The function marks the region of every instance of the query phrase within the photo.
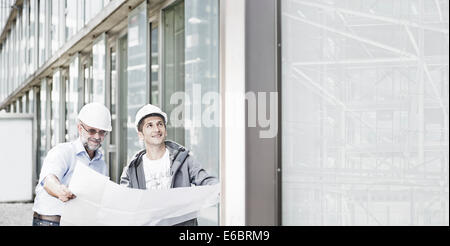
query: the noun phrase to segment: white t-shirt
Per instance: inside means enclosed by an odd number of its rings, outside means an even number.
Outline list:
[[[166,147],[166,150],[162,158],[155,160],[150,160],[145,154],[143,157],[143,161],[146,184],[146,189],[170,189],[171,183],[170,164],[169,152]]]

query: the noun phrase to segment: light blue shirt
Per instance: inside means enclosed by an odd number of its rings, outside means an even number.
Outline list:
[[[91,160],[79,137],[77,140],[71,142],[58,144],[50,150],[44,160],[40,174],[39,181],[35,189],[36,195],[34,202],[33,210],[42,215],[61,215],[64,206],[64,202],[48,194],[46,190],[43,188],[44,180],[49,174],[53,174],[59,179],[60,183],[65,185],[68,187],[77,162],[84,164],[99,173],[108,176],[108,170],[101,151],[97,150],[93,159]]]

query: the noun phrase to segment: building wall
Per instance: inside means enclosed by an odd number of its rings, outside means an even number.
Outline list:
[[[282,62],[282,197],[282,225],[448,225],[448,172],[449,168],[448,135],[448,24],[448,2],[424,1],[386,1],[371,3],[363,1],[305,1],[286,0],[281,2]]]
[[[187,146],[210,172],[222,178],[221,225],[448,225],[448,84],[448,3],[444,1],[386,1],[369,4],[363,1],[231,0],[222,1],[180,0],[140,0],[88,1],[39,0],[4,1],[9,5],[18,4],[13,8],[1,8],[0,17],[0,108],[9,112],[29,112],[35,115],[36,177],[47,151],[56,144],[76,138],[75,116],[83,104],[94,101],[105,103],[112,113],[114,131],[108,135],[103,146],[112,181],[118,181],[123,167],[141,146],[133,126],[134,115],[140,105],[151,102],[162,107],[170,115],[169,137]],[[202,214],[202,225],[218,224],[218,207]]]
[[[218,1],[201,1],[197,0],[181,1],[168,0],[162,1],[103,1],[26,0],[14,2],[19,5],[10,12],[2,12],[3,23],[10,19],[0,50],[1,69],[0,106],[10,112],[35,112],[37,124],[35,143],[37,152],[35,182],[39,174],[46,152],[59,143],[73,140],[78,137],[76,115],[83,105],[90,102],[101,102],[110,109],[113,121],[113,132],[106,137],[103,148],[111,180],[118,182],[123,168],[143,146],[138,139],[134,124],[135,113],[143,105],[151,102],[162,107],[170,115],[177,108],[192,114],[182,114],[178,122],[169,120],[169,138],[186,146],[211,174],[219,176],[219,105],[218,98],[219,78]],[[218,223],[218,206],[202,211],[198,222],[203,225],[214,225]],[[35,110],[27,106],[27,96],[37,94]],[[171,96],[176,92],[183,95],[181,102]],[[28,54],[24,61],[20,60],[20,52]],[[210,124],[202,128],[203,117]],[[200,125],[191,123],[199,121]],[[12,12],[13,18],[8,17]]]

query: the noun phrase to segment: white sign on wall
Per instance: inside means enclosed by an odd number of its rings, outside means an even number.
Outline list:
[[[33,120],[32,115],[0,113],[0,202],[32,201],[32,172],[33,168],[32,151],[32,139],[33,131],[32,126]]]

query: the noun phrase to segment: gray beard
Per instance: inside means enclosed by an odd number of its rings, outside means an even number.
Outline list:
[[[86,150],[92,151],[96,151],[98,149],[102,146],[100,142],[97,147],[93,148],[89,146],[89,140],[87,139],[82,139],[83,145],[84,146]]]
[[[91,148],[88,143],[85,143],[84,146],[87,150],[94,151],[95,151],[101,147],[101,144],[100,144],[96,147],[95,148]]]

